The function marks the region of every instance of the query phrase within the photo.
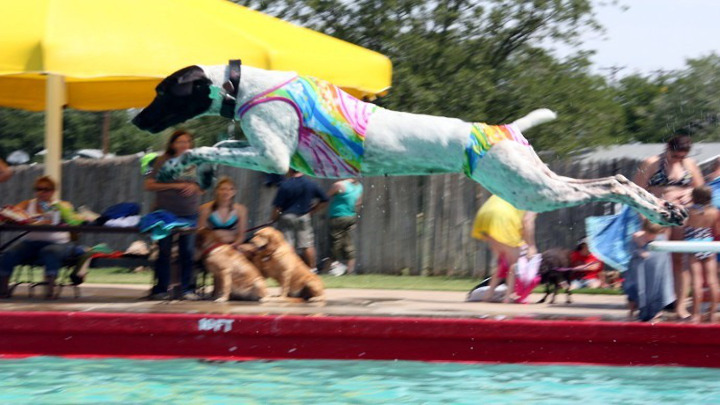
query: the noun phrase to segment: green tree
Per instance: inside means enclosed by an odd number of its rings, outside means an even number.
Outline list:
[[[33,156],[44,148],[44,112],[30,112],[16,109],[0,108],[0,157],[5,157],[14,150],[24,150]],[[138,129],[130,122],[136,111],[132,110],[110,111],[110,129],[109,133],[110,145],[109,152],[119,155],[132,154],[149,150],[162,150],[171,130],[155,135]],[[102,138],[103,112],[92,112],[67,109],[63,115],[63,155],[67,156],[78,149],[102,149]],[[227,131],[228,120],[213,117],[204,117],[197,120],[190,121],[183,127],[195,133],[197,146],[205,146],[215,144]]]
[[[583,55],[560,62],[554,59],[541,50],[537,49],[508,63],[505,70],[508,78],[495,87],[495,96],[489,100],[488,115],[495,118],[492,123],[509,122],[523,114],[539,107],[549,107],[558,113],[558,119],[533,129],[526,134],[537,150],[558,152],[562,155],[587,148],[607,144],[623,143],[628,138],[623,129],[624,120],[621,107],[614,101],[615,92],[602,77],[586,73],[590,62]]]
[[[24,150],[31,155],[40,151],[43,149],[44,133],[44,128],[42,124],[44,117],[43,113],[32,112],[14,109],[4,108],[0,108],[0,157],[4,158],[13,151],[18,150]]]
[[[662,142],[662,135],[657,132],[653,122],[656,114],[657,102],[667,90],[666,83],[668,79],[667,75],[649,76],[635,74],[621,79],[616,88],[616,99],[622,108],[625,122],[624,131],[630,140],[643,143]]]
[[[360,0],[356,2],[337,0],[246,0],[239,3],[382,53],[393,61],[393,86],[388,95],[376,102],[382,106],[397,110],[455,117],[470,121],[506,123],[536,108],[545,107],[558,111],[560,118],[557,122],[533,130],[529,135],[537,148],[566,152],[580,146],[589,146],[622,140],[622,111],[613,104],[613,92],[602,77],[589,74],[587,56],[583,52],[559,62],[541,44],[561,42],[577,45],[581,31],[601,29],[592,14],[592,2],[588,0],[448,0],[440,1],[418,0]],[[558,142],[558,134],[563,135],[563,142]]]
[[[689,128],[697,140],[720,140],[720,56],[714,53],[709,56],[688,60],[686,69],[677,72],[673,75],[674,79],[667,86],[667,91],[659,95],[655,102],[653,118],[649,124],[650,129],[659,135],[657,139],[665,139],[675,131],[682,128]]]

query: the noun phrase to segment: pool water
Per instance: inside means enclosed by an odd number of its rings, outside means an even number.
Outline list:
[[[34,357],[23,359],[0,359],[0,404],[197,404],[484,404],[491,403],[546,404],[571,403],[595,404],[720,403],[720,370],[699,368],[501,365],[411,362],[407,361],[346,361],[312,360],[223,362],[185,360],[72,359],[49,357]]]

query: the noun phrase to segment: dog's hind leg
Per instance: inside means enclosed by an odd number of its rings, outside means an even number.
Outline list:
[[[620,175],[595,180],[570,181],[570,179],[555,174],[544,165],[531,148],[512,141],[503,141],[494,145],[480,160],[472,174],[472,178],[482,184],[485,188],[521,209],[539,212],[574,206],[596,201],[616,202],[629,205],[652,221],[667,226],[675,226],[683,224],[687,217],[687,212],[682,208],[657,198]]]

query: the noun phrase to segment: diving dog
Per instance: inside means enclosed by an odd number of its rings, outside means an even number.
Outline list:
[[[547,109],[536,110],[509,125],[490,125],[466,122],[459,119],[391,111],[356,99],[328,82],[290,72],[270,71],[239,65],[235,60],[228,65],[190,66],[171,74],[156,87],[156,99],[132,120],[141,129],[157,132],[195,117],[206,115],[219,115],[238,121],[251,146],[240,148],[226,142],[212,147],[195,148],[165,164],[157,177],[162,181],[172,180],[188,167],[214,163],[284,174],[291,168],[315,177],[336,178],[390,175],[417,175],[439,173],[464,173],[490,191],[520,209],[541,212],[597,201],[617,202],[629,205],[653,222],[667,226],[682,225],[688,214],[683,208],[657,198],[621,175],[591,180],[579,180],[557,175],[542,162],[522,134],[527,129],[555,118],[555,113]]]
[[[571,251],[567,249],[556,248],[550,249],[542,253],[542,258],[539,270],[541,281],[545,286],[545,296],[537,303],[544,303],[550,294],[552,288],[552,296],[549,303],[553,304],[563,281],[566,285],[566,303],[572,303],[571,281],[572,272],[567,270],[570,266],[570,255]]]
[[[253,261],[263,275],[277,281],[281,289],[280,298],[301,298],[307,301],[325,301],[324,285],[321,279],[315,274],[309,268],[295,252],[293,247],[286,242],[281,232],[271,227],[267,227],[257,231],[250,240],[250,244],[254,246]]]
[[[212,230],[206,229],[200,229],[197,234],[196,243],[198,250],[202,252],[202,259],[206,270],[214,276],[214,294],[215,302],[225,302],[231,299],[257,301],[263,299],[267,294],[265,281],[257,268],[245,256],[230,245],[221,243],[214,234]]]

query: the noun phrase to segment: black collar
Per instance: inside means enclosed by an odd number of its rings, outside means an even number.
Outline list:
[[[229,80],[223,84],[223,88],[225,91],[223,98],[220,115],[226,118],[234,119],[236,103],[236,96],[239,89],[239,83],[241,76],[241,60],[237,59],[229,61]]]

